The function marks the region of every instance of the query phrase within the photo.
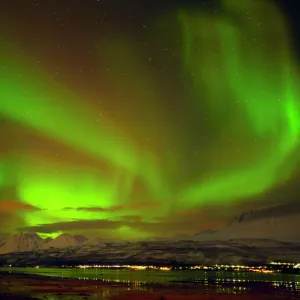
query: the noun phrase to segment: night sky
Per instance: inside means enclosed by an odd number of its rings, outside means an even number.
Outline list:
[[[0,231],[7,233],[22,231],[37,232],[43,236],[56,236],[62,232],[79,233],[107,238],[142,239],[193,234],[201,230],[220,228],[242,211],[253,208],[298,200],[300,115],[299,54],[300,27],[297,22],[300,5],[295,1],[220,0],[216,1],[89,0],[1,0],[0,9]]]

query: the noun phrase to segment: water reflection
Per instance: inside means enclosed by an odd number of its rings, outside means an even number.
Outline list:
[[[275,296],[273,299],[278,299],[278,297],[286,297],[283,299],[298,299],[297,297],[300,291],[300,282],[268,281],[264,282],[258,281],[253,281],[241,279],[235,280],[220,278],[213,280],[195,278],[191,281],[176,281],[177,285],[197,284],[201,285],[201,293],[206,294],[229,294],[227,295],[235,294],[252,293],[255,300],[255,294],[268,293]],[[127,284],[128,286],[125,290],[144,291],[151,289],[148,282],[123,280],[112,280],[95,278],[92,280],[110,283],[118,283]],[[93,295],[90,299],[110,299],[112,290],[103,290],[101,294],[99,293]],[[79,280],[91,280],[88,278],[81,278],[80,276]],[[119,293],[121,289],[118,291],[115,294]]]
[[[206,276],[204,280],[202,277],[198,278],[190,278],[186,280],[182,280],[178,279],[174,280],[170,280],[165,283],[172,284],[180,285],[193,284],[198,284],[204,287],[204,291],[208,293],[213,290],[217,293],[228,294],[239,294],[253,290],[261,291],[263,290],[270,289],[271,287],[279,289],[276,294],[279,294],[281,290],[283,295],[285,291],[297,294],[300,292],[300,282],[291,281],[273,280],[263,280],[245,279],[241,278],[237,279],[227,278],[219,277],[221,278],[209,278]],[[113,279],[108,279],[85,277],[77,277],[78,280],[93,280],[102,282],[107,283],[119,283],[128,285],[130,290],[140,291],[144,291],[149,289],[149,285],[152,281],[127,280]]]
[[[264,274],[241,272],[232,272],[214,271],[210,272],[200,271],[170,271],[166,272],[151,270],[134,271],[130,270],[88,269],[89,270],[61,268],[41,268],[37,269],[31,268],[9,268],[10,272],[42,275],[61,278],[75,278],[82,281],[89,280],[107,283],[119,283],[123,284],[122,290],[140,291],[151,290],[151,284],[173,285],[198,287],[197,285],[201,286],[201,290],[205,293],[234,294],[263,292],[267,291],[274,295],[291,295],[289,299],[293,299],[295,295],[300,293],[300,275],[292,274]],[[109,299],[112,292],[117,292],[119,288],[115,287],[113,289],[105,287],[92,296],[86,297],[86,299]],[[58,298],[54,295],[47,295],[49,300],[63,299],[62,297]],[[72,296],[64,299],[77,299]]]

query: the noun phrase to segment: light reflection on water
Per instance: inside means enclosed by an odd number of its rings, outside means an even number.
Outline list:
[[[159,284],[170,285],[175,284],[184,286],[188,284],[199,285],[203,288],[203,293],[208,293],[213,291],[217,293],[230,294],[237,294],[254,290],[264,290],[268,285],[268,289],[272,288],[274,292],[278,295],[286,293],[297,294],[300,292],[300,275],[294,274],[265,274],[241,272],[221,272],[212,271],[208,272],[202,271],[170,271],[166,272],[154,270],[143,270],[135,271],[123,269],[80,269],[74,268],[70,269],[66,268],[41,268],[37,269],[31,268],[0,268],[2,270],[19,273],[42,275],[63,278],[75,278],[81,280],[92,280],[110,283],[120,283],[128,285],[127,290],[132,290],[136,291],[149,290],[149,284]],[[109,287],[104,289],[99,293],[95,294],[87,299],[109,299],[113,290]],[[50,296],[46,299],[57,300],[56,296]],[[119,289],[114,287],[115,292]],[[124,291],[124,287],[121,289]]]

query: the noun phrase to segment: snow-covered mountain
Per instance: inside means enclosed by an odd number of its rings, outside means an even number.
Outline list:
[[[266,263],[272,261],[287,261],[296,262],[300,260],[300,243],[287,243],[271,240],[261,240],[244,239],[242,240],[218,241],[207,242],[187,240],[183,241],[149,241],[120,244],[84,245],[66,248],[50,248],[43,250],[18,253],[11,253],[0,255],[0,265],[29,266],[55,266],[68,265],[91,264],[217,264],[235,264]]]
[[[89,240],[81,236],[73,236],[69,234],[63,234],[54,239],[41,239],[37,234],[23,234],[15,235],[0,247],[0,264],[29,265],[54,265],[90,263],[171,263],[175,262],[192,264],[199,263],[247,263],[266,262],[271,260],[294,261],[300,260],[300,210],[300,205],[295,202],[282,205],[275,205],[245,212],[235,218],[233,222],[218,230],[207,230],[190,236],[173,239],[152,240],[135,242],[125,242],[113,241],[96,238]]]
[[[69,234],[65,233],[60,235],[54,239],[52,239],[45,243],[40,247],[41,249],[56,248],[65,248],[77,246],[84,243],[79,242],[75,237]]]
[[[235,264],[250,263],[264,263],[273,260],[278,261],[290,261],[294,262],[300,260],[300,243],[283,242],[275,240],[265,239],[256,239],[246,238],[240,239],[203,241],[194,238],[189,240],[154,240],[148,241],[116,243],[103,241],[99,244],[96,239],[90,243],[79,244],[74,237],[68,234],[63,234],[55,239],[51,239],[43,240],[35,234],[21,234],[13,237],[1,248],[0,257],[0,265],[29,266],[39,265],[46,266],[57,266],[66,264],[75,265],[88,263],[95,264],[99,263],[140,264],[163,264],[167,263],[200,264],[231,263]],[[216,234],[213,232],[206,232],[206,234]],[[23,241],[28,246],[24,246]]]
[[[5,236],[0,235],[0,248],[6,241],[6,240]]]
[[[84,243],[84,241],[88,239],[83,236],[79,238],[65,233],[61,235],[54,239],[49,238],[43,239],[35,233],[22,233],[14,235],[0,246],[0,254],[19,252],[25,252],[34,251],[52,248],[66,248],[71,247],[78,246]]]
[[[74,237],[76,241],[80,244],[83,244],[88,241],[88,238],[84,237],[86,236],[80,235],[76,235],[72,236]]]
[[[240,239],[267,239],[276,240],[284,242],[300,242],[300,231],[296,229],[300,227],[300,203],[289,203],[282,205],[275,205],[242,213],[231,223],[224,227],[218,230],[200,232],[193,236],[193,240],[204,241]]]
[[[0,248],[0,254],[2,254],[12,252],[22,252],[38,250],[42,242],[42,238],[35,233],[19,233],[21,234],[16,234],[14,235],[5,242]]]
[[[85,241],[84,244],[89,245],[99,245],[103,243],[103,240],[101,238],[97,237],[92,237],[94,238],[91,238]]]

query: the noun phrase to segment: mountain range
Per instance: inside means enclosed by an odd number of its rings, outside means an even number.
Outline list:
[[[34,233],[20,233],[14,235],[2,244],[0,248],[0,254],[20,252],[25,252],[43,250],[51,248],[62,248],[75,247],[84,244],[88,239],[82,236],[73,236],[69,234],[65,233],[60,235],[54,239],[48,238],[43,240],[38,234]]]
[[[169,239],[162,239],[134,242],[118,241],[110,241],[99,238],[88,239],[84,236],[65,233],[53,239],[42,239],[37,233],[24,233],[16,234],[4,242],[0,240],[0,264],[28,265],[37,264],[49,265],[91,263],[166,263],[175,262],[192,264],[197,263],[241,263],[266,262],[270,260],[300,261],[300,233],[298,229],[300,224],[300,205],[295,202],[282,205],[277,205],[245,212],[236,217],[233,222],[218,230],[208,230],[184,237]]]
[[[218,230],[210,230],[202,231],[194,235],[194,239],[200,241],[224,240],[237,239],[270,239],[285,242],[300,242],[300,232],[298,229],[300,226],[300,203],[293,202],[295,203],[289,203],[261,208],[244,212],[239,215],[229,224]]]

